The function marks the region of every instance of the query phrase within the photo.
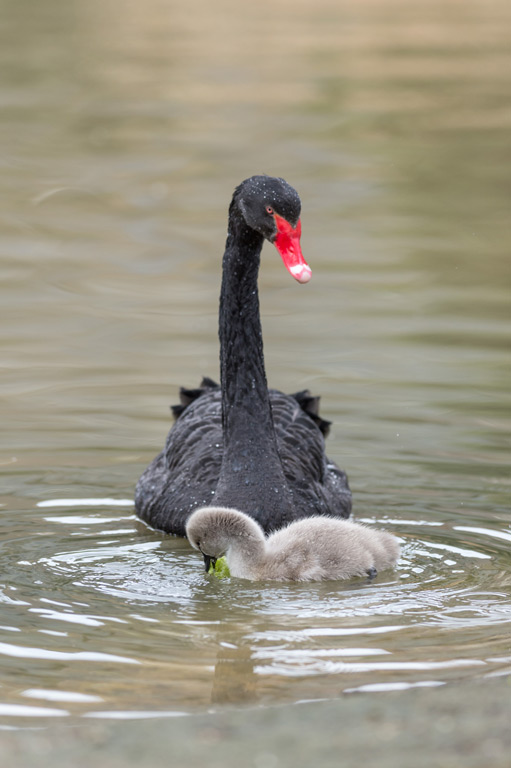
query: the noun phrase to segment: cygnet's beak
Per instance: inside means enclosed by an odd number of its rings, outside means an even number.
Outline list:
[[[204,553],[203,553],[205,568],[205,572],[208,573],[212,564],[213,567],[215,567],[216,562],[217,558],[208,555]]]

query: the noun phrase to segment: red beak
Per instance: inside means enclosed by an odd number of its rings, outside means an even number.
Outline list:
[[[305,261],[302,254],[300,242],[301,230],[301,223],[299,219],[295,228],[284,218],[275,213],[274,216],[277,228],[277,235],[274,241],[275,246],[279,252],[283,260],[284,264],[292,276],[300,283],[307,283],[311,277],[311,269]]]

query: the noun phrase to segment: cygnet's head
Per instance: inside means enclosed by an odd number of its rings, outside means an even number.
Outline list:
[[[236,540],[253,538],[264,539],[262,531],[255,521],[247,515],[235,509],[220,507],[205,507],[197,510],[190,516],[186,525],[186,534],[191,546],[203,553],[205,564],[205,571],[209,571],[210,565],[215,563],[217,559],[224,555]]]

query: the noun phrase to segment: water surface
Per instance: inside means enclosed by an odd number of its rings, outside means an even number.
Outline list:
[[[28,2],[3,3],[0,245],[2,374],[0,644],[0,716],[7,723],[71,716],[100,718],[170,716],[230,705],[257,705],[334,698],[350,691],[379,692],[511,673],[511,574],[509,305],[511,79],[509,7],[506,2],[434,2],[420,9],[403,2],[263,2],[242,11],[232,2],[182,4],[161,0],[138,3],[49,1],[39,8]],[[136,521],[130,502],[138,476],[163,443],[179,385],[194,386],[203,375],[218,376],[216,317],[227,206],[236,182],[259,171],[286,177],[302,194],[303,250],[314,272],[307,287],[292,282],[273,249],[265,246],[260,281],[267,372],[272,385],[289,392],[307,387],[322,395],[322,415],[334,421],[327,452],[349,472],[357,519],[392,530],[404,540],[400,567],[371,583],[257,584],[208,578],[186,542],[152,532]]]

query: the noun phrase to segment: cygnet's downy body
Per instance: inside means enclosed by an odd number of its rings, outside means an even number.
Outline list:
[[[186,534],[192,546],[203,554],[207,571],[212,562],[225,554],[231,576],[253,580],[300,581],[338,580],[368,576],[372,578],[380,571],[393,567],[398,559],[400,547],[397,538],[388,532],[372,529],[352,521],[325,517],[313,517],[294,522],[265,538],[263,530],[251,517],[237,510],[223,507],[204,507],[194,512],[190,517],[186,526]]]

